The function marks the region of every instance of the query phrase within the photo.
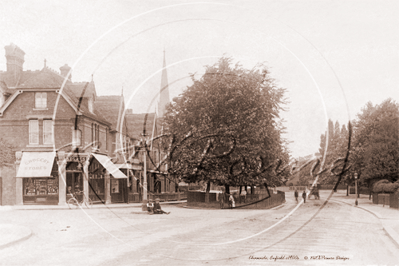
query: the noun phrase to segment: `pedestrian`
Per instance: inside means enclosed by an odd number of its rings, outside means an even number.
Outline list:
[[[242,200],[245,204],[246,202],[246,195],[247,193],[245,189],[243,189],[241,193],[241,202]]]
[[[150,199],[147,204],[147,210],[149,214],[154,214],[154,205],[153,200]]]
[[[294,194],[297,204],[298,202],[298,192],[296,188]]]
[[[302,196],[305,204],[306,202],[306,191],[304,190],[302,194]]]
[[[235,203],[234,198],[232,194],[230,194],[229,198],[229,202],[230,208],[234,208],[235,207]]]
[[[225,197],[226,195],[223,189],[222,190],[220,198],[220,208],[223,209],[224,207]]]
[[[166,212],[162,210],[160,205],[159,203],[160,199],[158,197],[155,201],[154,208],[154,214],[168,214],[171,212]]]

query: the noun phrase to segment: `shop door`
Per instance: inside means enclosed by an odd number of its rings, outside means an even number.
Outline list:
[[[111,202],[114,203],[120,203],[125,202],[125,196],[124,198],[125,190],[124,192],[125,188],[124,183],[126,182],[125,179],[110,179],[111,187],[110,185],[111,192],[110,190],[111,198]]]
[[[81,172],[67,172],[66,179],[67,188],[66,191],[68,197],[68,194],[74,194],[76,193],[81,194],[81,193],[83,190],[83,176]],[[80,201],[82,199],[83,195],[76,195],[76,196]]]

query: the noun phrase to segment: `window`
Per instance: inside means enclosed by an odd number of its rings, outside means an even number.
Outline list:
[[[43,92],[44,93],[35,93],[35,108],[40,109],[48,108],[47,107],[47,93]]]
[[[29,144],[39,144],[39,125],[38,120],[29,120]]]
[[[92,126],[91,130],[92,136],[92,146],[94,147],[99,145],[99,125],[97,125],[93,123]]]
[[[52,120],[43,120],[43,144],[53,144],[52,131]]]

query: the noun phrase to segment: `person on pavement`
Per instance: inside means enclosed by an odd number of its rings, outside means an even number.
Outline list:
[[[149,200],[147,204],[147,211],[151,214],[155,213],[154,212],[154,205],[153,200]]]
[[[298,202],[298,192],[296,188],[294,194],[297,204]]]
[[[229,202],[230,208],[234,208],[235,207],[235,203],[234,198],[232,194],[230,194],[229,198]]]
[[[247,193],[245,189],[243,189],[241,193],[241,199],[240,197],[241,202],[247,203],[246,202],[246,197]]]
[[[155,201],[154,208],[154,214],[168,214],[171,212],[166,212],[162,210],[160,205],[159,203],[160,199],[158,197]]]
[[[302,196],[305,204],[306,202],[306,191],[304,190],[302,194]]]

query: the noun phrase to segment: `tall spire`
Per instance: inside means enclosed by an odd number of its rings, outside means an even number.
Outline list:
[[[166,106],[168,105],[170,101],[169,96],[168,80],[167,76],[166,63],[165,54],[165,50],[164,48],[163,55],[163,68],[161,82],[160,95],[158,105],[158,117],[163,117],[164,115]]]

